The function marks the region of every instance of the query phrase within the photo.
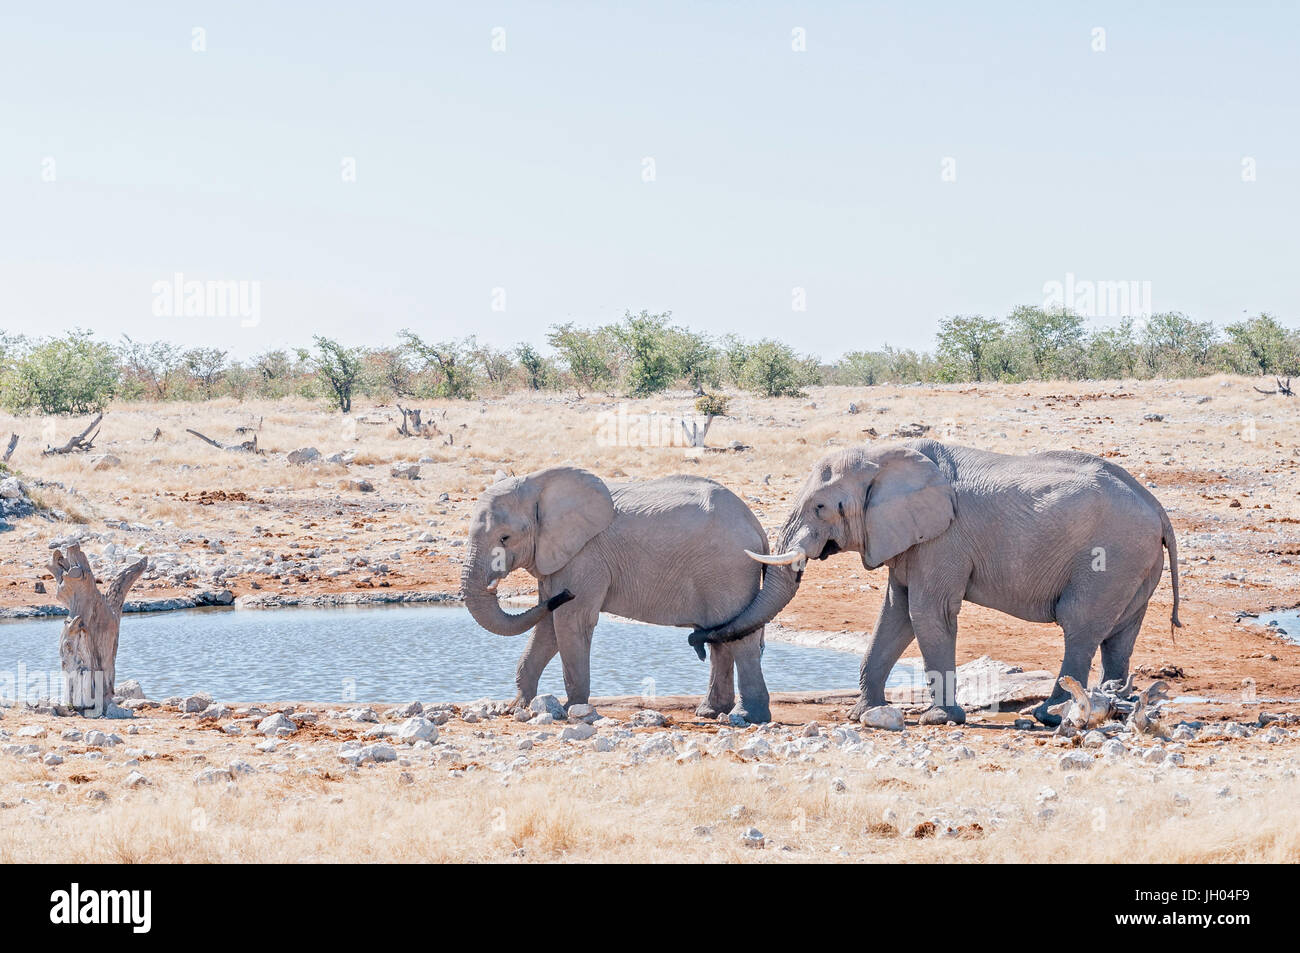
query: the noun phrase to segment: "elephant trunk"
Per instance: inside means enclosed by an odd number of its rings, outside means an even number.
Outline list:
[[[705,658],[705,644],[734,641],[742,638],[771,621],[793,598],[797,591],[802,577],[803,559],[791,564],[764,566],[763,586],[748,606],[732,619],[715,628],[693,632],[688,640],[701,659]],[[795,540],[794,526],[787,524],[781,535],[776,551],[786,553],[802,548]]]
[[[531,629],[559,604],[559,596],[519,613],[508,613],[501,608],[496,592],[488,587],[500,579],[490,579],[485,565],[488,557],[480,557],[478,547],[472,547],[467,556],[461,578],[462,597],[471,615],[478,624],[489,631],[502,636],[517,636]]]

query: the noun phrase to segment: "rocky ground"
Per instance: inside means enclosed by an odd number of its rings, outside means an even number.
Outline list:
[[[132,591],[133,609],[231,603],[241,607],[397,600],[454,600],[467,515],[478,493],[501,470],[518,474],[556,463],[583,466],[613,481],[687,472],[712,476],[739,493],[774,531],[813,461],[829,447],[923,434],[1004,452],[1070,448],[1100,454],[1129,468],[1163,501],[1179,536],[1183,630],[1170,634],[1168,580],[1156,592],[1133,658],[1142,685],[1161,677],[1172,687],[1171,727],[1188,721],[1191,737],[1117,739],[1124,753],[1013,727],[1014,713],[976,715],[965,729],[874,730],[843,723],[852,698],[816,694],[776,704],[773,727],[694,724],[686,698],[662,728],[630,724],[635,708],[603,705],[593,738],[562,738],[565,729],[430,704],[440,735],[406,744],[365,732],[406,721],[356,722],[324,704],[294,706],[292,735],[268,739],[256,731],[265,716],[239,704],[214,719],[162,706],[104,726],[12,708],[3,713],[0,800],[31,824],[12,825],[0,857],[19,858],[60,841],[49,834],[91,816],[134,837],[101,843],[68,839],[67,856],[192,857],[447,856],[800,856],[911,858],[942,840],[954,856],[1049,860],[1048,848],[1133,860],[1134,840],[1160,845],[1166,858],[1294,858],[1295,840],[1273,830],[1281,786],[1294,783],[1293,725],[1259,727],[1261,715],[1300,715],[1300,646],[1291,635],[1254,623],[1249,613],[1298,604],[1300,587],[1300,403],[1256,393],[1239,377],[1192,380],[812,389],[806,399],[733,398],[731,416],[714,422],[708,450],[648,443],[617,422],[690,416],[690,394],[629,402],[525,395],[425,407],[435,426],[426,438],[398,437],[393,408],[369,408],[346,420],[305,404],[134,405],[110,409],[91,454],[41,455],[81,425],[63,420],[0,419],[21,441],[0,482],[0,616],[58,614],[46,565],[52,548],[79,540],[103,576],[146,554],[152,567]],[[876,618],[885,577],[846,557],[816,564],[768,637],[859,649]],[[1000,659],[999,678],[1050,679],[1060,663],[1061,632],[967,605],[960,620],[959,662]],[[185,433],[192,428],[232,445],[245,437],[253,427],[263,454],[216,449]],[[1087,811],[1105,810],[1110,837],[1096,838]],[[739,836],[755,826],[769,849],[751,853]],[[199,810],[218,839],[189,830],[189,811]],[[531,579],[504,582],[502,592],[531,599]],[[118,733],[121,745],[87,745],[91,730]],[[381,806],[364,801],[378,789],[388,794]],[[455,833],[467,815],[475,836]],[[325,825],[337,844],[312,836]]]
[[[686,708],[642,709],[636,699],[610,699],[566,712],[553,696],[540,696],[526,712],[508,713],[500,702],[357,707],[225,704],[199,693],[186,698],[125,700],[134,718],[92,720],[12,707],[0,719],[0,860],[77,862],[271,860],[893,860],[1294,861],[1300,858],[1300,834],[1291,797],[1300,760],[1300,726],[1284,715],[1265,713],[1253,723],[1209,723],[1169,715],[1163,738],[1126,730],[1061,736],[1004,715],[977,715],[964,727],[880,729],[816,717],[829,709],[815,699],[777,700],[774,724],[751,726],[699,722]]]

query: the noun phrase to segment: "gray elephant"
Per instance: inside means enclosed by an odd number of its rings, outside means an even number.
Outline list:
[[[539,676],[558,650],[569,704],[589,702],[589,658],[592,632],[602,611],[653,624],[698,628],[719,625],[749,605],[760,591],[762,570],[745,552],[767,553],[766,536],[757,518],[737,496],[713,481],[691,476],[673,476],[640,483],[607,484],[588,471],[560,466],[502,480],[485,490],[471,515],[468,548],[461,579],[462,598],[476,621],[492,633],[511,636],[534,630],[516,669],[517,704],[526,704],[536,695]],[[707,718],[730,712],[753,722],[770,721],[769,698],[761,668],[764,629],[759,624],[714,654],[707,695],[697,712]],[[539,604],[517,615],[503,611],[496,597],[496,585],[514,569],[524,569],[538,579]],[[736,676],[739,682],[740,704],[734,704]]]
[[[1132,650],[1151,595],[1159,582],[1168,549],[1173,589],[1172,626],[1180,626],[1176,541],[1168,516],[1154,496],[1123,468],[1089,454],[1061,451],[1009,456],[922,439],[887,447],[846,449],[826,455],[815,465],[780,533],[777,556],[752,555],[769,566],[760,594],[743,612],[723,626],[692,633],[689,640],[697,650],[728,641],[770,621],[795,595],[807,558],[823,559],[843,551],[857,551],[865,568],[889,567],[888,589],[860,669],[861,695],[851,717],[885,702],[885,678],[913,638],[918,643],[931,681],[934,705],[922,715],[922,723],[965,722],[955,697],[955,648],[958,613],[964,600],[1032,622],[1058,622],[1064,631],[1065,651],[1060,673],[1086,684],[1093,657],[1100,646],[1104,681],[1127,678]],[[1034,712],[1045,725],[1060,723],[1047,709],[1068,697],[1058,683],[1053,695]]]

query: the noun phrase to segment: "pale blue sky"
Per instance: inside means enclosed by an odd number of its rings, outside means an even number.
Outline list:
[[[952,313],[1004,314],[1015,304],[1041,302],[1044,282],[1076,279],[1150,281],[1152,307],[1225,322],[1263,309],[1300,322],[1296,212],[1300,202],[1300,11],[1295,3],[696,3],[130,3],[7,4],[0,15],[0,327],[38,335],[81,325],[104,335],[218,344],[241,356],[327,334],[354,343],[384,343],[408,325],[432,340],[472,333],[489,342],[540,341],[551,322],[599,323],[645,307],[702,330],[776,336],[824,357],[883,345],[929,347],[937,321]],[[261,319],[154,317],[152,285],[178,272],[190,279],[261,281]],[[206,53],[191,50],[192,27],[206,29]],[[357,182],[342,182],[341,162],[356,157]],[[1255,159],[1258,181],[1242,182],[1242,157]],[[943,157],[956,159],[956,182],[941,181]],[[791,310],[793,288],[806,288],[807,311]],[[656,181],[642,181],[642,158],[654,157]],[[806,30],[806,52],[792,51],[793,28]],[[1093,52],[1093,27],[1105,28],[1106,51]],[[505,312],[492,311],[493,288],[505,288]],[[505,29],[505,52],[492,51],[493,28]]]

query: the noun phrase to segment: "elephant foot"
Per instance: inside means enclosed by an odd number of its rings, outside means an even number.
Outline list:
[[[695,713],[700,718],[708,720],[715,720],[721,715],[726,714],[730,709],[730,705],[726,708],[716,705],[706,700],[698,706]]]
[[[522,693],[516,695],[514,699],[509,704],[507,710],[513,712],[523,709],[527,709],[532,701],[531,697],[526,698]]]
[[[1033,709],[1029,712],[1034,718],[1047,727],[1054,728],[1058,727],[1061,723],[1061,715],[1050,713],[1047,708],[1054,706],[1064,699],[1058,700],[1048,699]]]
[[[960,725],[966,723],[966,715],[964,709],[958,705],[951,706],[933,706],[921,714],[919,721],[920,725],[943,725],[951,723]]]
[[[764,704],[747,705],[743,702],[731,710],[731,716],[739,716],[749,723],[754,724],[769,723],[771,719],[770,705]]]
[[[876,702],[872,702],[868,701],[864,698],[860,697],[859,701],[853,706],[848,716],[848,720],[855,723],[859,722],[863,713],[871,708],[888,705],[888,702],[883,700]]]

